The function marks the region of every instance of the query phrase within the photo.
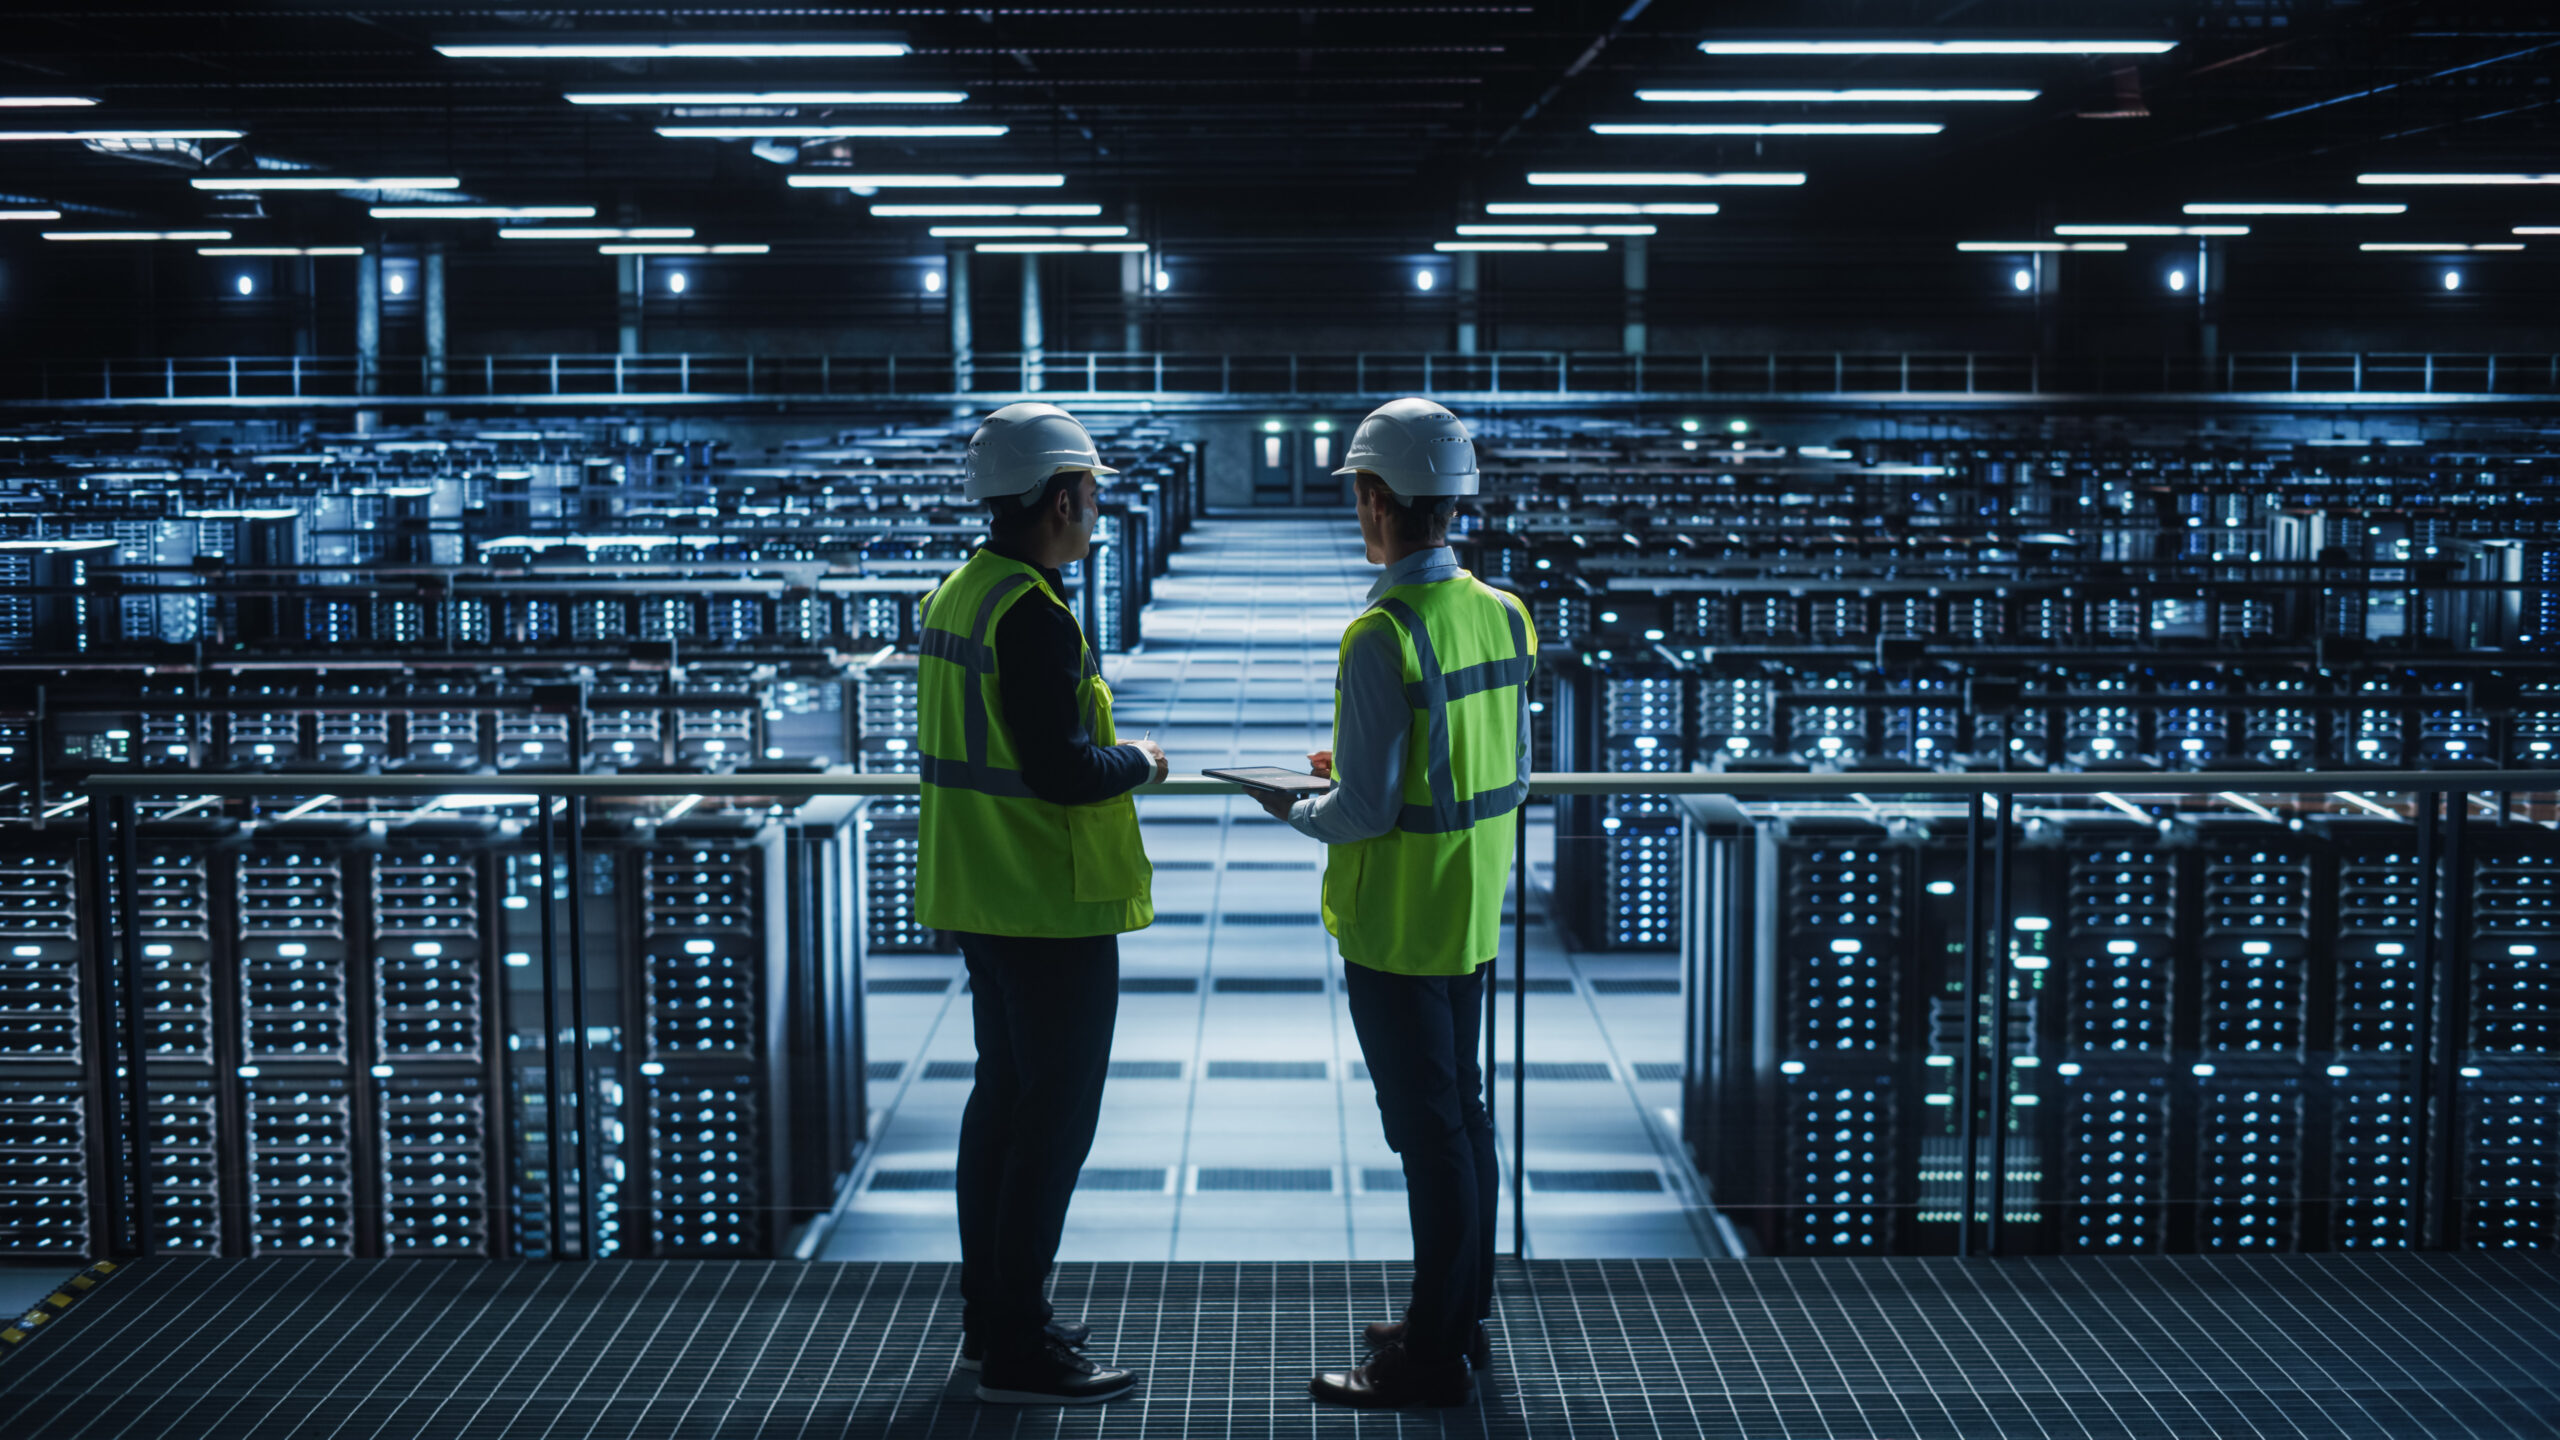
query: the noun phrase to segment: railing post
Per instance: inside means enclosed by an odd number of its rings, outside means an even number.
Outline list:
[[[484,395],[495,395],[494,372],[494,355],[484,355]]]
[[[1231,354],[1221,354],[1221,369],[1220,394],[1230,393],[1232,389],[1231,376]]]
[[[1900,392],[1906,394],[1910,393],[1909,354],[1906,350],[1899,355],[1900,387]]]
[[[1489,390],[1494,393],[1499,393],[1501,389],[1500,371],[1501,351],[1495,350],[1489,354],[1490,368]]]
[[[756,363],[756,355],[751,352],[745,356],[745,393],[752,395],[757,392]]]
[[[1556,393],[1560,395],[1566,393],[1569,388],[1568,353],[1560,350],[1556,355]]]
[[[2361,393],[2363,385],[2363,369],[2361,352],[2355,352],[2351,357],[2352,366],[2351,373],[2351,390],[2355,393]]]
[[[615,393],[619,395],[627,392],[627,385],[624,372],[624,356],[618,353],[613,357],[614,362]]]
[[[1097,388],[1097,352],[1088,351],[1086,364],[1087,376],[1087,393],[1091,395]]]
[[[235,400],[239,398],[238,377],[238,357],[234,355],[227,358],[229,397]]]
[[[1834,394],[1842,393],[1845,389],[1845,359],[1842,352],[1834,351]]]
[[[2290,392],[2296,393],[2300,392],[2299,367],[2299,352],[2289,352],[2289,381],[2288,388]]]
[[[821,395],[831,394],[831,356],[821,355]],[[889,369],[888,391],[895,394],[895,357],[894,353],[888,357]]]
[[[2485,393],[2497,393],[2497,353],[2491,352],[2486,358]]]
[[[690,352],[679,352],[679,378],[680,392],[691,394],[690,369]]]
[[[164,397],[175,400],[174,357],[164,357]]]
[[[303,392],[302,367],[302,357],[298,355],[292,357],[291,370],[291,383],[293,397],[300,398]]]
[[[2422,393],[2432,394],[2434,379],[2434,356],[2432,352],[2427,352],[2422,357]]]
[[[548,360],[550,390],[553,395],[559,394],[559,357],[556,352],[549,355]]]
[[[102,359],[100,363],[101,369],[101,397],[109,399],[113,398],[112,381],[112,360]]]
[[[2041,358],[2040,352],[2031,352],[2028,357],[2029,361],[2028,391],[2032,394],[2041,394],[2040,364]]]
[[[1427,394],[1434,388],[1432,382],[1432,362],[1430,353],[1426,351],[1423,355],[1423,391]]]
[[[1154,389],[1160,393],[1164,387],[1164,353],[1160,350],[1153,354]]]
[[[1298,394],[1299,388],[1299,356],[1293,352],[1288,357],[1289,390],[1292,395]]]
[[[1976,357],[1974,353],[1968,352],[1965,357],[1965,387],[1967,395],[1975,392]]]

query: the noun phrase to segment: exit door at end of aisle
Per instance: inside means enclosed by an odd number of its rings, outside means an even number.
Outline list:
[[[1266,419],[1257,426],[1252,438],[1253,503],[1259,506],[1332,506],[1348,503],[1347,482],[1330,474],[1338,463],[1341,436],[1334,421],[1302,417],[1291,419]]]

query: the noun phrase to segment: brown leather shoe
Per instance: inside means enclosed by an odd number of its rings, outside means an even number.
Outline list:
[[[1400,1408],[1419,1405],[1444,1408],[1464,1405],[1470,1399],[1472,1384],[1466,1361],[1457,1357],[1443,1362],[1417,1362],[1400,1344],[1378,1350],[1366,1364],[1344,1372],[1321,1372],[1310,1381],[1310,1395],[1319,1402],[1362,1408]]]
[[[1363,1339],[1366,1346],[1373,1350],[1402,1345],[1406,1336],[1408,1322],[1400,1320],[1391,1322],[1372,1322],[1364,1328]],[[1473,1326],[1466,1356],[1476,1371],[1489,1370],[1493,1359],[1489,1333],[1481,1321]]]

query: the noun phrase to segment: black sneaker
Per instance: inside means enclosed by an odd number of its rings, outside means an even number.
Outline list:
[[[1076,1349],[1082,1350],[1090,1340],[1091,1326],[1082,1322],[1052,1320],[1046,1327],[1046,1333],[1052,1339]],[[983,1342],[964,1333],[957,1369],[976,1372],[982,1368],[985,1351]]]
[[[1054,1338],[1026,1357],[988,1356],[974,1394],[981,1402],[1032,1405],[1075,1405],[1105,1403],[1131,1394],[1138,1378],[1135,1372],[1101,1367]]]
[[[1409,1406],[1454,1407],[1468,1403],[1473,1385],[1466,1360],[1460,1356],[1434,1362],[1418,1361],[1400,1344],[1376,1350],[1366,1364],[1344,1372],[1321,1372],[1310,1381],[1310,1394],[1316,1401],[1359,1408],[1401,1408]]]

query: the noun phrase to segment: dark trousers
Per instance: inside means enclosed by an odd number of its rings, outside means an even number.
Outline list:
[[[958,934],[971,982],[978,1057],[974,1085],[961,1122],[957,1177],[964,1329],[997,1355],[1036,1351],[1052,1312],[1044,1294],[1072,1194],[1095,1134],[1116,1017],[1119,958],[1116,937],[1034,939]]]
[[[1479,1053],[1485,997],[1483,969],[1463,977],[1403,976],[1348,963],[1345,968],[1350,1015],[1372,1078],[1388,1142],[1402,1159],[1416,1262],[1406,1348],[1420,1360],[1449,1359],[1465,1353],[1474,1324],[1490,1315],[1499,1172]]]

